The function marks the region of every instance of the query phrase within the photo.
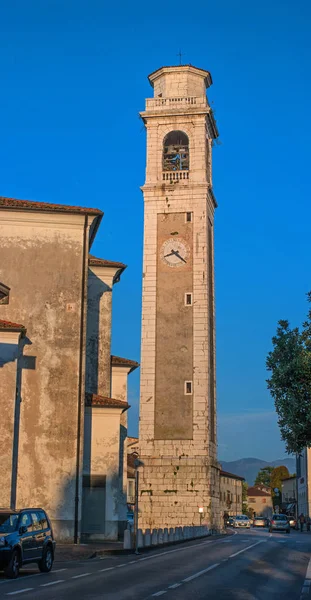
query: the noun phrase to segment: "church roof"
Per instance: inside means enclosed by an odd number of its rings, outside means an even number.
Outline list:
[[[127,437],[127,442],[128,446],[130,446],[135,444],[137,445],[139,441],[139,438],[135,437]]]
[[[253,486],[248,488],[247,493],[248,496],[255,496],[266,497],[270,497],[271,495],[271,493],[266,492],[262,490],[255,486]]]
[[[115,269],[115,274],[113,278],[113,284],[118,283],[123,272],[127,267],[128,266],[120,262],[111,261],[104,259],[98,258],[92,255],[89,255],[89,257],[88,262],[89,266],[98,267],[106,267]]]
[[[123,409],[122,413],[123,412],[130,408],[130,405],[125,401],[95,394],[86,393],[85,398],[85,405],[95,407],[93,406],[108,408],[118,408]]]
[[[33,201],[27,200],[22,200],[11,198],[4,197],[0,196],[0,208],[9,209],[17,209],[21,210],[25,209],[33,211],[58,212],[78,213],[85,214],[102,216],[103,212],[98,209],[85,207],[66,205],[42,202]]]
[[[20,331],[26,333],[26,329],[24,326],[24,325],[9,321],[0,319],[0,330],[11,331]]]
[[[141,365],[138,362],[128,359],[112,355],[111,358],[111,364],[114,366],[126,366],[131,367],[130,371],[128,372],[130,373]]]
[[[109,267],[122,268],[123,270],[128,266],[124,264],[124,263],[112,261],[105,259],[98,258],[92,255],[89,255],[89,265],[92,266],[105,266]]]
[[[245,481],[245,479],[244,477],[233,474],[232,473],[221,470],[220,473],[220,474],[222,477],[226,477],[238,480]]]

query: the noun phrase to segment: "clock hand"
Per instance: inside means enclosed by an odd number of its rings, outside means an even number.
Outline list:
[[[186,263],[186,260],[180,255],[178,251],[175,251],[174,254],[179,258],[185,263]]]
[[[175,254],[175,253],[172,249],[171,252],[168,254],[163,256],[165,257],[163,258],[167,257],[172,256],[170,255]]]

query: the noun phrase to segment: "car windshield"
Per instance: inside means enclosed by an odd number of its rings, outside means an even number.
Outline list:
[[[238,515],[237,517],[236,515],[236,520],[248,520],[248,517],[247,517],[243,515]]]
[[[18,516],[20,515],[11,513],[7,512],[9,513],[0,513],[0,533],[10,533],[16,530],[18,518]]]
[[[287,520],[287,516],[286,515],[282,515],[276,514],[277,515],[273,515],[273,520],[280,521],[282,521]]]

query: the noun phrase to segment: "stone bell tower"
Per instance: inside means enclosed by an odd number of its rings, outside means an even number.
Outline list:
[[[217,205],[212,189],[212,144],[218,133],[212,110],[206,97],[206,90],[212,83],[210,72],[188,65],[159,68],[149,76],[149,81],[154,90],[154,97],[146,100],[146,110],[140,114],[147,129],[147,160],[145,184],[142,189],[144,196],[144,247],[140,427],[140,451],[139,528],[169,527],[184,525],[199,525],[201,521],[216,526],[219,522],[219,467],[216,456],[215,344],[214,275],[214,211]]]

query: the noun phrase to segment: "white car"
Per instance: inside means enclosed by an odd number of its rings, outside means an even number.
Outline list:
[[[242,527],[246,528],[250,528],[250,520],[247,516],[243,515],[238,515],[234,517],[233,523],[233,527],[236,528]]]

